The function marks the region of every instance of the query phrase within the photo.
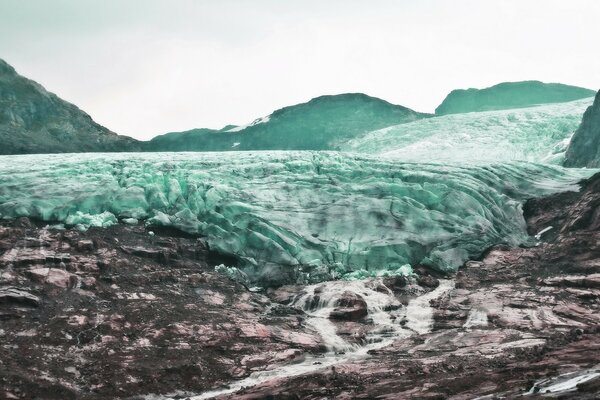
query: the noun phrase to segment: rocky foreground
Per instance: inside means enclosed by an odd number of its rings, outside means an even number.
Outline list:
[[[0,399],[86,399],[139,398],[145,395],[169,395],[182,398],[230,384],[257,371],[272,370],[327,352],[326,342],[309,321],[309,315],[293,302],[307,290],[297,285],[257,292],[214,271],[217,265],[232,265],[235,261],[210,251],[202,238],[186,236],[176,231],[120,224],[107,229],[57,230],[26,219],[3,222],[0,228]],[[600,393],[600,342],[600,211],[600,175],[585,182],[580,193],[565,193],[526,203],[524,210],[531,235],[539,234],[537,246],[525,248],[493,247],[477,261],[470,261],[453,277],[436,276],[421,267],[418,278],[383,278],[365,283],[371,289],[396,298],[392,309],[402,310],[419,296],[436,289],[440,278],[454,280],[454,288],[429,302],[433,326],[420,329],[405,319],[397,322],[415,331],[389,346],[370,351],[367,357],[350,359],[322,368],[317,361],[313,373],[294,377],[278,377],[228,396],[232,398],[391,398],[468,399],[489,394],[489,398],[513,398],[531,391],[528,397],[597,398]],[[360,292],[343,293],[328,316],[340,339],[363,346],[377,327]],[[554,377],[573,372],[576,376],[596,377],[550,394]]]
[[[484,254],[481,260],[468,262],[455,276],[455,289],[430,304],[434,309],[434,327],[432,332],[397,341],[394,345],[371,353],[371,357],[360,362],[340,364],[314,375],[273,381],[236,394],[235,398],[255,399],[273,395],[277,398],[407,398],[430,399],[514,398],[527,394],[529,398],[548,397],[583,399],[597,399],[600,395],[600,213],[600,174],[584,183],[580,193],[566,193],[527,202],[524,209],[530,235],[542,232],[536,247],[522,248],[493,247]],[[570,373],[567,377],[592,376],[596,378],[573,386],[573,390],[544,393],[556,382],[553,378]],[[420,278],[422,283],[432,280]]]

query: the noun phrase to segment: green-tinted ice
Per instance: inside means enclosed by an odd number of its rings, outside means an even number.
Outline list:
[[[518,163],[490,166],[463,166],[448,164],[410,163],[373,156],[320,152],[242,152],[226,153],[89,154],[10,156],[0,158],[0,215],[5,218],[25,216],[83,226],[108,226],[120,218],[134,217],[152,224],[173,226],[185,231],[207,236],[211,249],[235,256],[251,279],[259,279],[263,282],[315,281],[344,276],[358,278],[390,271],[407,272],[407,265],[424,264],[440,270],[454,270],[468,258],[479,255],[489,245],[501,242],[517,244],[526,238],[520,204],[524,199],[574,187],[574,183],[588,172],[538,164]]]
[[[6,156],[0,158],[0,218],[25,216],[72,225],[84,230],[91,226],[107,227],[121,220],[129,224],[139,220],[148,224],[170,226],[205,237],[213,250],[236,257],[244,273],[223,267],[222,271],[266,284],[272,283],[318,281],[333,278],[359,279],[371,275],[410,273],[410,266],[422,264],[444,271],[453,270],[494,243],[516,244],[527,239],[520,205],[526,198],[576,188],[576,182],[594,171],[559,168],[566,145],[592,98],[565,103],[511,110],[458,114],[425,119],[372,132],[347,144],[346,150],[364,153],[307,152],[159,153]]]

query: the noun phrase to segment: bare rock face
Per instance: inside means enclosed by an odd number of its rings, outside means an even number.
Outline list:
[[[93,121],[90,116],[75,106],[46,91],[41,85],[20,75],[8,64],[0,58],[0,154],[62,153],[67,152],[133,151],[140,150],[139,142],[131,138],[118,135]]]
[[[50,230],[39,227],[30,221],[0,222],[0,241],[5,245],[0,251],[0,398],[89,399],[106,399],[184,391],[200,392],[275,366],[321,352],[323,348],[319,335],[304,323],[305,316],[297,310],[273,302],[262,294],[251,292],[241,285],[215,272],[215,266],[223,262],[217,254],[210,253],[202,239],[191,237],[150,236],[143,226],[120,225],[107,229],[91,229],[87,232]]]
[[[40,299],[36,296],[32,294],[27,291],[23,290],[13,287],[4,287],[0,289],[0,303],[12,303],[31,306],[37,307],[40,303]]]
[[[68,288],[72,282],[77,282],[77,277],[64,270],[56,268],[51,268],[39,267],[37,268],[33,268],[26,271],[26,274],[30,276],[33,281],[44,284],[45,283],[53,285],[60,288]]]
[[[585,112],[581,124],[573,136],[566,153],[564,165],[567,167],[584,167],[595,168],[600,167],[600,91],[596,95],[594,103]]]
[[[343,293],[341,297],[337,300],[334,308],[329,315],[329,319],[335,320],[356,321],[366,317],[368,313],[367,308],[367,304],[363,298],[360,295],[353,292],[348,291]]]

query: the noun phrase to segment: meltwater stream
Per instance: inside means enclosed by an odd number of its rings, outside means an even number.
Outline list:
[[[308,314],[307,323],[320,334],[328,352],[318,356],[310,355],[300,362],[283,365],[272,370],[256,372],[246,378],[229,384],[226,388],[209,391],[189,398],[193,400],[207,399],[236,392],[244,388],[256,386],[272,379],[285,378],[316,372],[340,363],[360,360],[369,357],[368,352],[388,346],[396,340],[417,334],[424,334],[430,332],[433,326],[433,314],[429,302],[443,296],[454,288],[454,281],[441,279],[437,288],[410,301],[406,307],[400,306],[392,291],[376,280],[363,280],[354,282],[332,281],[306,287],[304,292],[293,301],[292,305],[304,310]],[[367,336],[366,345],[351,344],[336,334],[336,327],[329,319],[329,314],[334,310],[336,302],[346,291],[360,295],[367,304],[368,313],[367,318],[371,320],[374,328]]]

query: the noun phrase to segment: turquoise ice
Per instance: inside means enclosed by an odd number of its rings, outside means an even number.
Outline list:
[[[317,281],[339,277],[356,278],[390,272],[408,272],[408,265],[422,264],[444,271],[453,271],[470,257],[478,256],[486,247],[496,243],[517,244],[526,240],[521,204],[525,198],[576,188],[575,182],[591,172],[523,162],[497,165],[467,165],[405,162],[395,159],[335,152],[241,152],[223,153],[86,154],[10,156],[0,158],[0,214],[4,219],[24,216],[76,225],[83,229],[92,226],[109,226],[124,218],[144,219],[147,224],[172,226],[184,231],[205,236],[212,250],[237,257],[241,269],[252,279],[267,284],[272,283]]]
[[[503,243],[515,245],[528,241],[521,209],[525,199],[565,190],[575,190],[577,181],[594,173],[590,170],[560,168],[569,139],[591,99],[519,109],[456,114],[419,120],[368,133],[344,145],[347,152],[306,151],[284,151],[196,153],[66,154],[60,155],[0,156],[0,218],[26,216],[54,223],[61,223],[83,229],[140,221],[148,225],[163,225],[205,237],[212,250],[235,257],[240,270],[222,269],[264,285],[291,282],[313,282],[336,278],[354,279],[373,275],[409,273],[414,265],[423,265],[443,271],[452,271],[493,244]]]

